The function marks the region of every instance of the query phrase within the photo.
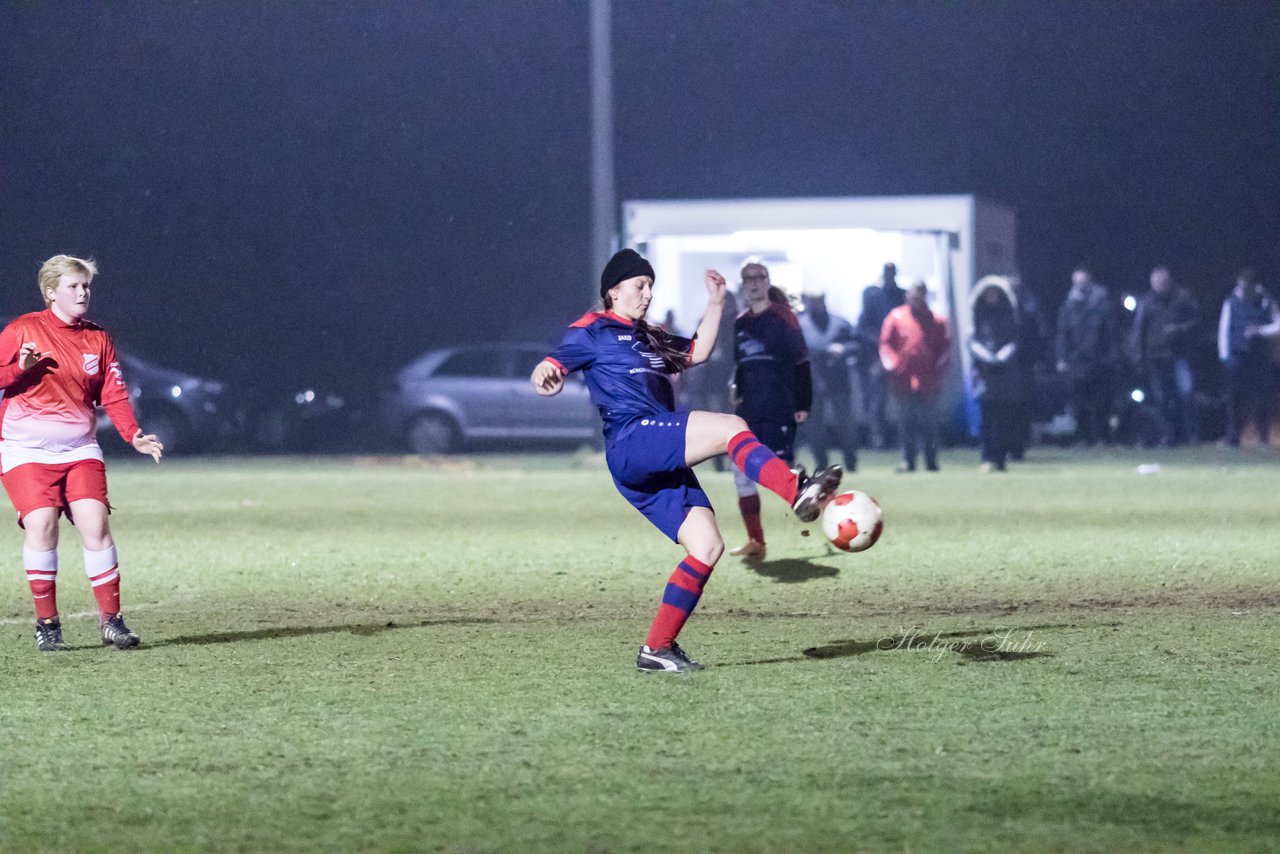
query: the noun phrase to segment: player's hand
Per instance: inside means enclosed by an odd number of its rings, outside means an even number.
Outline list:
[[[545,396],[553,396],[562,390],[564,383],[564,379],[558,367],[551,362],[545,360],[536,366],[530,378],[532,384],[538,394]]]
[[[725,302],[727,290],[727,283],[724,277],[717,271],[713,269],[708,269],[705,275],[705,282],[708,293],[708,303],[722,304]]]
[[[163,453],[163,445],[159,440],[157,436],[153,434],[144,434],[140,428],[134,436],[132,440],[132,446],[140,453],[150,455],[159,464]]]
[[[44,356],[39,350],[36,344],[31,342],[27,342],[22,345],[19,353],[18,363],[21,370],[25,371],[35,366]]]
[[[803,424],[809,419],[809,411],[796,411],[794,414],[794,419],[797,424]]]

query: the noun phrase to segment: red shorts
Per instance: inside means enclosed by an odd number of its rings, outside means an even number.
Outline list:
[[[28,463],[17,466],[0,476],[0,481],[18,513],[18,524],[22,527],[22,520],[29,512],[46,507],[56,507],[71,520],[70,502],[83,499],[95,499],[108,506],[106,473],[103,461],[91,459],[61,464]]]

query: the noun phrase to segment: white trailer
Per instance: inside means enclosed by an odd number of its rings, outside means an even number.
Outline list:
[[[695,329],[705,302],[702,272],[709,267],[721,270],[736,291],[742,261],[757,255],[770,269],[772,281],[791,294],[824,293],[830,310],[855,322],[860,312],[863,288],[879,279],[884,263],[894,261],[902,285],[921,278],[930,286],[932,307],[950,320],[957,348],[946,400],[961,421],[970,364],[965,343],[972,329],[968,301],[971,286],[983,275],[1015,272],[1015,214],[1010,209],[969,195],[671,200],[636,200],[623,203],[623,245],[636,248],[652,262],[658,280],[648,317],[659,323],[670,315],[679,331]]]

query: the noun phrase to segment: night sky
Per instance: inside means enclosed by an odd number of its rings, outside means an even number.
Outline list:
[[[0,311],[11,315],[41,307],[34,276],[40,262],[59,251],[92,256],[101,262],[93,313],[128,348],[174,368],[240,383],[329,382],[345,389],[379,383],[394,368],[430,345],[488,338],[547,339],[591,304],[587,2],[107,3],[4,3],[0,8],[0,277]],[[1257,265],[1270,285],[1280,284],[1280,4],[1273,2],[623,2],[613,8],[618,199],[976,192],[1018,210],[1021,271],[1051,307],[1062,297],[1072,265],[1084,261],[1112,288],[1137,289],[1154,263],[1167,263],[1213,315],[1239,266]]]

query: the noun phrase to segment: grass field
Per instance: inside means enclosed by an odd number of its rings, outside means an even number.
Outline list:
[[[834,555],[767,497],[770,562],[754,569],[725,557],[681,640],[709,669],[682,677],[636,674],[632,662],[679,552],[616,495],[599,460],[590,456],[484,457],[435,466],[401,458],[114,463],[111,474],[127,614],[145,646],[128,654],[99,648],[76,537],[64,527],[60,600],[70,653],[37,654],[15,527],[0,544],[11,556],[0,586],[0,851],[320,850],[629,851],[1277,850],[1280,845],[1280,546],[1278,457],[1164,451],[1103,456],[1044,452],[1005,476],[978,476],[973,454],[952,454],[941,474],[892,475],[890,457],[872,455],[851,483],[879,497],[886,510],[886,536],[864,555]],[[742,532],[728,474],[702,473],[732,545]],[[1135,466],[1154,460],[1162,472],[1140,477]]]

